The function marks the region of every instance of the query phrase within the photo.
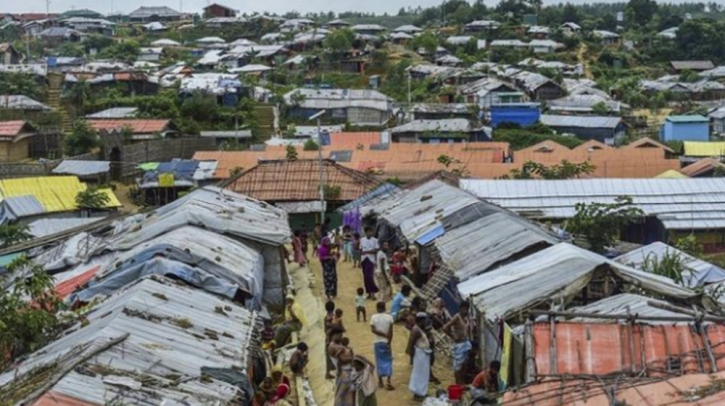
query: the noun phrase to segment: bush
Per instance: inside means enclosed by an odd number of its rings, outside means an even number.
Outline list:
[[[320,149],[320,147],[314,140],[310,139],[308,139],[305,143],[303,147],[304,150],[307,151],[316,151]]]
[[[64,153],[68,156],[74,156],[83,154],[93,151],[91,150],[99,145],[99,140],[98,135],[95,130],[90,127],[84,120],[77,120],[74,124],[73,132],[64,138]]]

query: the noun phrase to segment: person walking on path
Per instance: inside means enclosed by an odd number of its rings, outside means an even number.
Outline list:
[[[301,267],[306,265],[306,260],[305,255],[303,250],[303,246],[301,234],[301,231],[297,230],[294,233],[293,242],[292,240],[294,260]]]
[[[371,332],[375,335],[374,348],[375,360],[377,367],[377,373],[380,388],[385,387],[389,390],[395,390],[391,382],[393,361],[392,357],[391,344],[393,336],[393,330],[394,320],[392,316],[386,312],[385,303],[381,301],[376,304],[377,313],[371,317]],[[387,385],[382,382],[385,377],[387,381]]]
[[[324,237],[322,240],[317,252],[320,260],[323,271],[323,281],[327,298],[330,300],[334,299],[337,295],[337,281],[336,258],[332,249],[332,243],[328,237]]]
[[[377,406],[375,375],[375,366],[366,358],[361,355],[356,355],[353,360],[353,388],[356,392],[356,406]]]
[[[470,341],[471,327],[471,323],[469,315],[470,306],[469,302],[465,301],[460,304],[458,313],[447,323],[443,327],[443,331],[450,336],[453,341],[452,352],[453,350],[453,366],[456,383],[461,385],[466,383],[466,377],[465,366],[468,359],[468,355],[473,346]]]
[[[416,323],[412,330],[410,335],[407,349],[407,353],[413,357],[413,365],[408,388],[413,394],[415,400],[422,400],[427,394],[431,368],[430,359],[431,349],[430,342],[425,331],[425,327],[428,322],[427,315],[423,312],[416,314]]]
[[[360,241],[360,245],[362,257],[361,267],[362,267],[364,283],[368,298],[373,300],[374,294],[378,292],[378,289],[375,283],[374,276],[376,265],[377,252],[380,248],[377,238],[374,237],[372,228],[366,226],[365,231],[365,236]]]
[[[381,250],[377,251],[376,261],[375,282],[379,290],[378,295],[378,301],[387,302],[392,299],[392,283],[390,273],[389,261],[386,252],[388,243],[384,242]]]

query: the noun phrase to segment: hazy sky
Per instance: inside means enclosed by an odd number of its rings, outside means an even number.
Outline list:
[[[219,3],[243,12],[266,11],[277,13],[282,13],[292,10],[303,12],[314,11],[332,11],[339,12],[352,10],[370,12],[383,12],[396,13],[401,7],[416,6],[426,7],[436,4],[440,4],[440,0],[369,0],[365,1],[353,0],[338,0],[334,1],[324,0],[264,0],[260,1],[244,0],[236,0],[230,1],[220,0]],[[111,10],[127,13],[141,6],[168,6],[178,10],[180,6],[179,0],[55,0],[51,0],[50,13],[62,12],[72,8],[88,8],[107,15]],[[45,12],[46,6],[45,0],[26,0],[22,1],[10,0],[0,0],[0,12],[18,13],[23,12]],[[206,0],[182,0],[182,12],[199,12],[208,4]],[[495,4],[493,0],[487,0],[487,3]]]

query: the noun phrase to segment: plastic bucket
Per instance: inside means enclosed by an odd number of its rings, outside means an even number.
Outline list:
[[[455,384],[456,385],[450,385],[448,388],[448,396],[449,400],[461,400],[465,388],[464,386]]]

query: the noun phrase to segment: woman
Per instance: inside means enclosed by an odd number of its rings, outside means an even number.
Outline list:
[[[288,377],[284,375],[283,370],[281,366],[275,365],[272,369],[271,373],[272,383],[272,387],[277,387],[277,388],[281,385],[285,385],[290,386],[290,381]]]
[[[442,328],[446,324],[447,320],[442,299],[440,298],[435,298],[430,304],[427,308],[426,311],[431,321],[433,328],[437,330]]]
[[[392,286],[390,274],[390,269],[388,259],[386,254],[388,246],[388,242],[384,242],[381,250],[379,250],[376,256],[377,260],[375,276],[375,282],[379,290],[378,293],[378,301],[387,302],[392,299]]]
[[[300,230],[295,230],[293,239],[292,243],[294,252],[294,261],[302,267],[306,264],[306,261],[303,249],[303,245]]]
[[[276,393],[264,406],[292,406],[292,404],[286,399],[290,393],[290,389],[289,385],[285,384],[280,384],[277,388]]]
[[[356,355],[353,360],[353,387],[356,392],[356,406],[377,406],[375,374],[375,367],[371,362],[361,355]]]
[[[329,237],[324,237],[321,241],[321,243],[318,249],[318,254],[323,270],[323,279],[325,291],[328,300],[334,299],[337,295],[337,282],[336,259],[332,249],[332,243]]]
[[[431,368],[430,361],[431,348],[429,339],[425,332],[425,326],[427,323],[427,318],[426,314],[421,312],[416,315],[416,324],[411,332],[407,349],[407,353],[413,357],[413,366],[409,383],[409,389],[413,394],[415,400],[422,400],[427,394]]]
[[[352,362],[354,357],[353,354],[352,349],[342,344],[341,343],[339,349],[336,351],[330,350],[331,355],[336,352],[336,366],[338,371],[335,388],[335,399],[334,406],[354,406],[355,394],[355,390],[353,387],[353,375]]]
[[[326,367],[326,374],[325,379],[331,380],[335,377],[330,373],[335,370],[334,364],[328,352],[330,343],[332,342],[332,337],[335,330],[333,330],[333,322],[335,318],[335,302],[329,301],[325,304],[326,314],[324,321],[324,327],[326,336],[325,345]]]

